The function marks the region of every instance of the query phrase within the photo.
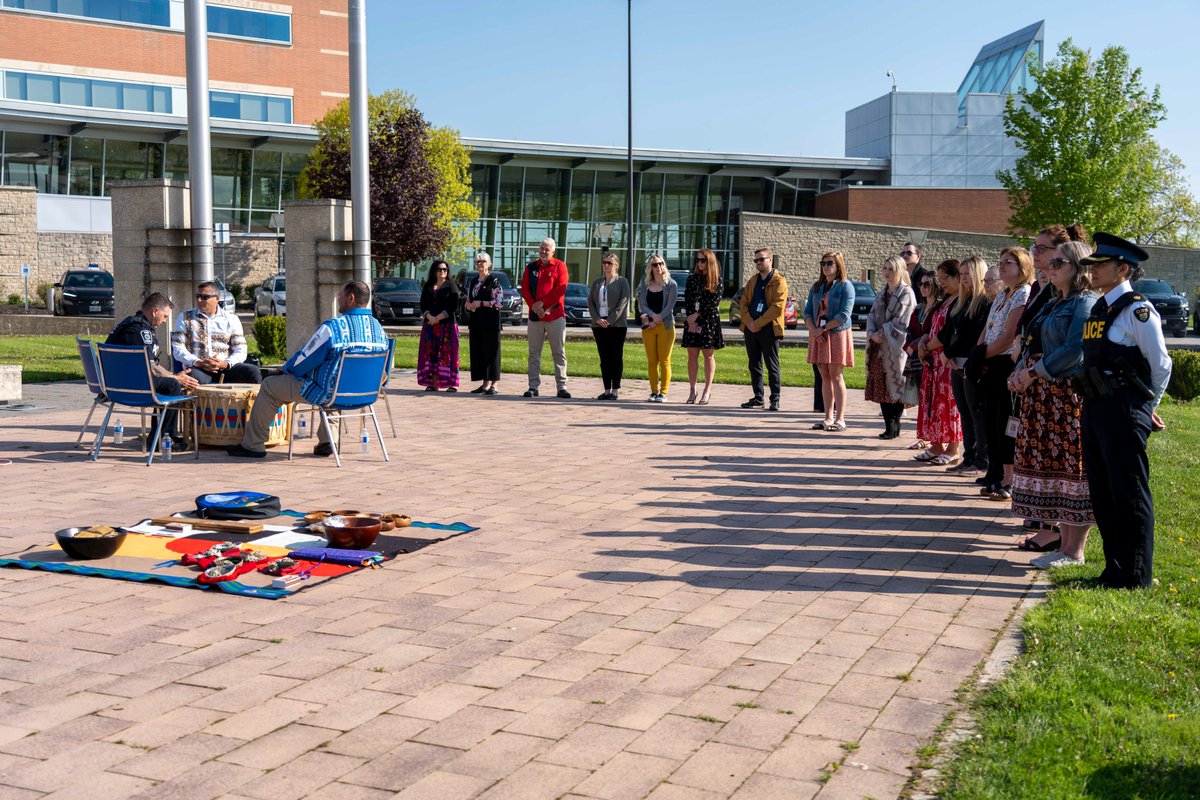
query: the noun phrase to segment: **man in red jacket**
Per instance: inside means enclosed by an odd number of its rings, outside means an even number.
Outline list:
[[[567,389],[567,362],[565,352],[565,339],[566,325],[564,301],[569,272],[565,263],[553,257],[556,247],[555,240],[547,238],[539,246],[539,258],[527,265],[521,279],[521,293],[530,310],[527,332],[528,340],[528,388],[523,397],[537,397],[539,393],[541,362],[543,343],[548,339],[554,363],[557,397],[569,400],[571,396]]]

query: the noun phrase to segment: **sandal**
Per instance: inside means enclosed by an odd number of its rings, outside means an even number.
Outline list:
[[[1033,537],[1029,537],[1018,544],[1017,549],[1025,551],[1042,553],[1057,550],[1061,543],[1061,538],[1042,544],[1035,542]]]
[[[847,427],[845,421],[838,421],[833,423],[824,425],[824,431],[845,431]]]
[[[928,449],[917,455],[913,456],[913,459],[922,462],[929,462],[940,456],[942,454],[935,454]]]
[[[909,445],[908,449],[925,450],[930,448],[931,443],[925,440],[919,439],[911,445]]]
[[[1012,500],[1011,486],[996,486],[990,494],[988,494],[987,499],[996,502],[1007,502]]]
[[[1059,525],[1047,524],[1038,520],[1027,519],[1023,521],[1023,529],[1033,534],[1043,530],[1058,533],[1061,531]]]
[[[812,430],[826,430],[827,426],[832,424],[832,422],[819,421],[812,424],[811,427]]]
[[[690,394],[687,400],[686,399],[686,404],[695,404],[697,397],[697,392],[693,389]]]
[[[925,462],[926,464],[936,466],[951,466],[959,463],[960,457],[944,453],[926,461]]]

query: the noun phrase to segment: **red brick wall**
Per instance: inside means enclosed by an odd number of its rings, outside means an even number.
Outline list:
[[[348,48],[347,18],[321,15],[322,8],[345,13],[348,4],[342,0],[292,0],[292,46],[275,45],[216,38],[209,39],[209,80],[293,88],[293,121],[298,124],[311,124],[340,99],[322,96],[321,92],[349,93],[348,57],[321,53],[321,49],[345,52]],[[185,75],[185,46],[182,32],[64,19],[13,12],[0,12],[0,58],[179,77]]]
[[[888,187],[850,187],[818,196],[816,200],[815,217],[907,227],[1003,234],[1007,234],[1007,221],[1012,212],[1004,189],[952,189]]]

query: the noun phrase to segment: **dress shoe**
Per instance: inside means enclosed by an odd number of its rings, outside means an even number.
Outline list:
[[[528,398],[538,397],[539,393],[537,389],[533,388],[529,388],[523,395],[523,397]]]
[[[484,396],[495,396],[498,392],[494,387],[490,387],[483,391]]]
[[[571,399],[571,394],[565,389],[561,389],[557,391],[557,398],[564,399]]]
[[[327,443],[319,443],[314,447],[313,454],[314,456],[323,457],[328,457],[334,454],[332,443],[325,442]]]
[[[227,454],[233,457],[242,458],[266,458],[266,451],[254,451],[245,448],[240,444],[229,445],[226,449]]]
[[[470,393],[475,394],[482,394],[485,392],[485,388],[482,385],[470,391]]]

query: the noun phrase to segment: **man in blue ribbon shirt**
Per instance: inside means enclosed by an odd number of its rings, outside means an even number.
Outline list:
[[[320,405],[329,401],[333,394],[338,359],[343,351],[351,353],[372,353],[387,350],[387,338],[380,324],[370,313],[370,288],[364,282],[350,281],[343,286],[338,296],[338,316],[322,323],[301,350],[292,356],[283,367],[283,373],[263,380],[241,443],[228,446],[227,451],[233,457],[256,458],[266,457],[265,442],[277,408],[285,403],[304,402]],[[316,456],[330,456],[333,452],[329,432],[322,426],[318,432],[319,442],[313,451]]]

